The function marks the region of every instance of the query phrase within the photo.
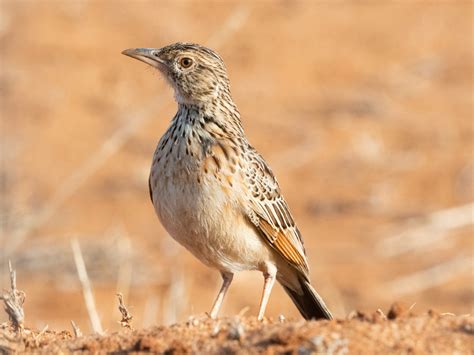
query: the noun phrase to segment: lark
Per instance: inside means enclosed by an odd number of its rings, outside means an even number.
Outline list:
[[[249,143],[243,129],[239,112],[231,96],[229,80],[223,60],[216,52],[201,45],[188,43],[176,43],[162,48],[137,48],[124,50],[123,54],[144,62],[157,69],[174,89],[178,110],[165,134],[161,137],[153,157],[149,181],[149,190],[152,203],[160,221],[171,236],[205,264],[218,270],[222,274],[223,282],[209,315],[215,320],[235,273],[244,270],[257,270],[263,273],[264,283],[258,315],[259,320],[263,319],[267,303],[275,280],[279,281],[305,319],[332,319],[332,315],[319,295],[310,284],[309,270],[302,237],[282,195],[277,181],[269,166],[259,153]]]

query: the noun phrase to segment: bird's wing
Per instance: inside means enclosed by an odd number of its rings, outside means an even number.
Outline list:
[[[274,249],[290,264],[300,271],[307,277],[309,272],[302,238],[289,210],[288,206],[281,194],[277,181],[272,172],[262,157],[252,148],[250,148],[249,160],[245,172],[246,182],[250,197],[251,196],[247,215],[249,219],[256,227],[259,232],[270,245]]]

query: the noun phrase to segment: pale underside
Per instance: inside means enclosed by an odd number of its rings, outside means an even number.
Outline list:
[[[244,270],[259,270],[266,272],[270,264],[278,267],[279,280],[293,288],[298,288],[298,275],[308,280],[308,269],[301,237],[285,202],[281,195],[276,179],[261,156],[246,142],[237,144],[223,136],[212,136],[208,134],[209,127],[199,135],[194,134],[190,124],[174,122],[177,127],[168,130],[160,141],[154,156],[150,179],[150,191],[155,209],[160,220],[170,235],[204,263],[221,271],[233,273]]]

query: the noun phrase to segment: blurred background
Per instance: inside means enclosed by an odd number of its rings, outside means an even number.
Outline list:
[[[227,64],[234,99],[240,109],[247,135],[273,168],[305,239],[313,283],[338,318],[354,310],[386,310],[393,301],[402,301],[418,313],[432,308],[440,312],[463,314],[473,312],[473,71],[473,3],[469,1],[393,1],[384,3],[353,1],[98,1],[0,0],[0,88],[1,110],[0,289],[9,288],[8,259],[16,267],[18,288],[26,292],[26,326],[65,330],[73,319],[85,333],[91,331],[71,248],[71,240],[79,241],[104,329],[118,329],[117,291],[123,293],[137,328],[185,320],[209,310],[221,282],[217,272],[205,267],[169,237],[156,218],[148,194],[147,179],[153,150],[177,109],[171,90],[156,71],[119,53],[128,47],[159,47],[178,41],[196,42],[218,50]],[[221,315],[233,315],[248,307],[248,314],[256,315],[263,279],[260,272],[237,274],[224,305]],[[299,317],[297,310],[278,285],[270,298],[267,316]],[[0,311],[0,323],[7,318]]]

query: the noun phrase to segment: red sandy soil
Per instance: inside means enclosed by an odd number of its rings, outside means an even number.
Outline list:
[[[0,352],[26,351],[40,353],[111,352],[116,353],[139,352],[149,352],[171,354],[193,353],[216,354],[243,354],[252,353],[275,354],[312,354],[316,353],[335,354],[465,354],[473,352],[474,330],[474,317],[468,316],[441,315],[431,311],[423,315],[408,314],[402,308],[395,306],[387,313],[388,319],[380,310],[371,315],[356,312],[348,320],[320,321],[312,321],[266,320],[262,323],[253,318],[239,316],[212,321],[206,317],[192,318],[187,322],[164,327],[154,327],[142,330],[123,330],[102,336],[94,335],[75,337],[68,331],[61,332],[46,330],[42,332],[27,330],[23,330],[23,335],[18,336],[6,325],[0,326]]]

